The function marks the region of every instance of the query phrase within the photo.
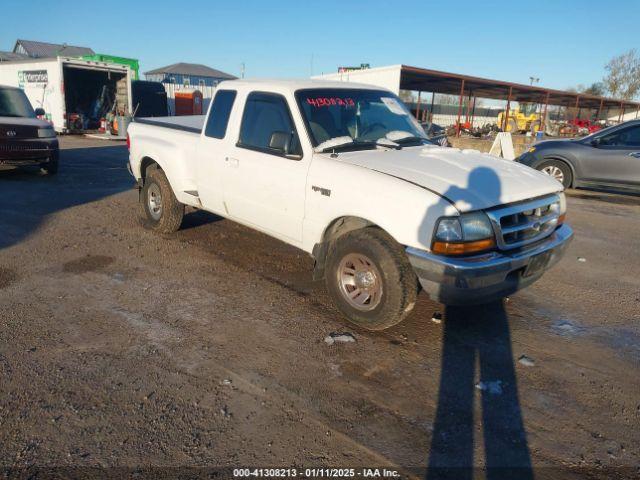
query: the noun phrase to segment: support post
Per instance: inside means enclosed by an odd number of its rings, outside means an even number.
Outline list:
[[[418,96],[416,110],[416,118],[419,122],[420,120],[420,107],[421,95],[421,91],[418,91]]]
[[[601,98],[599,107],[596,119],[598,122],[600,119],[600,117],[603,106],[604,100],[605,99]]]
[[[470,118],[471,104],[471,96],[472,98],[471,92],[470,92],[467,98],[466,104],[465,119],[465,123],[469,123]]]
[[[462,79],[459,100],[459,105],[457,118],[456,127],[456,136],[459,137],[460,135],[460,119],[462,111],[463,98],[464,94],[465,79]]]
[[[573,122],[573,126],[576,126],[577,118],[578,120],[579,108],[579,104],[580,96],[578,95],[577,94],[575,106],[575,110]]]
[[[430,120],[429,118],[430,123],[433,123],[434,109],[435,92],[432,92],[431,104],[430,109]]]
[[[620,123],[623,116],[623,104],[621,101],[620,108],[618,119],[618,123]]]
[[[548,91],[545,97],[545,101],[542,119],[541,122],[540,130],[544,133],[545,131],[547,115],[549,101],[550,97],[550,93]]]
[[[638,116],[640,112],[640,105],[637,107],[635,119],[638,119]]]
[[[510,85],[505,114],[503,117],[503,124],[502,129],[503,131],[507,131],[508,121],[509,120],[510,106],[512,95],[512,88]]]
[[[471,113],[471,128],[473,128],[475,115],[476,102],[476,98],[474,95],[472,105],[473,105]]]

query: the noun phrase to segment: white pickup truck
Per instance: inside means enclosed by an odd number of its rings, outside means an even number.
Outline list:
[[[560,259],[573,233],[564,222],[566,207],[562,185],[549,176],[519,164],[474,151],[442,147],[431,144],[418,124],[395,94],[373,86],[321,81],[256,81],[236,80],[220,83],[206,117],[184,117],[136,121],[129,127],[130,169],[140,188],[140,204],[148,226],[159,232],[173,232],[180,227],[186,205],[209,211],[270,235],[310,253],[315,259],[314,278],[324,277],[328,291],[347,319],[374,331],[390,327],[405,318],[414,306],[420,286],[435,300],[448,304],[485,303],[505,296],[539,279],[543,272]]]

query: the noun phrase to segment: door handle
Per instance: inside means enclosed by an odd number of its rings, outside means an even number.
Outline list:
[[[237,168],[239,165],[239,160],[235,158],[231,157],[225,157],[225,163],[229,166],[235,168]]]
[[[637,158],[640,158],[640,152],[632,152],[627,155],[633,157]]]

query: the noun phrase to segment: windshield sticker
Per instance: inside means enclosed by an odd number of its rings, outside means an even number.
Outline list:
[[[351,107],[355,106],[355,101],[351,98],[329,97],[319,97],[315,98],[307,98],[306,100],[307,104],[317,108],[328,107],[332,106]]]
[[[397,99],[389,97],[381,97],[381,100],[387,107],[392,113],[399,115],[407,115],[407,113],[404,109],[400,104]]]

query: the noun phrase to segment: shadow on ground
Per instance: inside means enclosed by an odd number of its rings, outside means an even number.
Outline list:
[[[41,176],[36,169],[0,170],[0,250],[23,240],[35,231],[49,215],[71,207],[95,201],[134,187],[134,182],[126,167],[128,154],[125,146],[104,146],[106,147],[61,149],[60,168],[57,176]]]
[[[428,463],[427,479],[453,479],[462,480],[475,478],[473,465],[485,465],[486,479],[532,479],[531,460],[520,405],[511,344],[508,317],[501,301],[490,305],[475,307],[447,307],[444,328],[442,362],[437,411]],[[482,437],[484,445],[484,462],[477,458],[474,463],[474,448],[480,441],[476,436],[474,400],[476,394],[480,396]],[[479,371],[476,376],[476,364]]]

